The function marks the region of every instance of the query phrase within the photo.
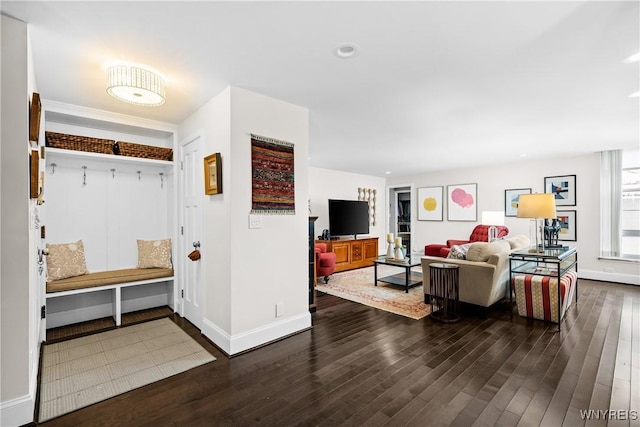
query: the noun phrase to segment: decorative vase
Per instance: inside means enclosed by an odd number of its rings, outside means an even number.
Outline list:
[[[394,238],[392,233],[388,233],[387,236],[387,244],[388,242],[386,257],[388,259],[394,259],[394,252],[392,244],[394,242]]]
[[[388,243],[386,257],[388,259],[393,259],[394,257],[394,253],[393,248],[391,243]]]
[[[404,257],[402,252],[402,248],[399,246],[398,245],[395,249],[395,258],[400,260],[404,259]]]

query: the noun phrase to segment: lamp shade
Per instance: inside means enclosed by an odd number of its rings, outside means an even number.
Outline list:
[[[523,194],[519,196],[517,212],[517,217],[522,218],[551,219],[555,219],[557,216],[554,195],[549,193],[539,194]]]
[[[165,82],[163,77],[149,70],[134,66],[126,65],[118,65],[107,68],[107,92],[115,98],[128,103],[145,106],[159,106],[165,104]]]
[[[504,213],[501,211],[482,211],[481,222],[484,225],[500,225],[500,226],[504,225]]]

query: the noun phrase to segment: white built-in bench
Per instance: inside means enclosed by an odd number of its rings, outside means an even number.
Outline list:
[[[82,295],[100,292],[111,292],[112,314],[117,326],[121,325],[123,289],[144,285],[148,285],[166,282],[174,282],[174,273],[173,269],[155,268],[148,269],[127,269],[97,272],[49,282],[46,283],[46,298],[48,303],[53,299]],[[172,295],[172,289],[167,289],[167,295]],[[96,318],[103,317],[99,314]]]

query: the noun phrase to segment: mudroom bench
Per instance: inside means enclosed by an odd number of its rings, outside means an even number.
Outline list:
[[[155,293],[160,295],[151,295],[147,292],[139,295],[131,295],[132,298],[141,300],[133,310],[125,310],[124,312],[132,311],[136,309],[151,308],[160,305],[166,305],[172,294],[172,286],[174,278],[174,269],[158,268],[139,269],[135,268],[97,272],[49,282],[46,283],[47,317],[54,316],[61,318],[53,322],[47,321],[47,328],[88,320],[87,317],[98,318],[104,317],[105,294],[111,294],[108,302],[117,327],[121,325],[121,318],[123,311],[123,303],[125,290],[138,288],[144,285],[144,289],[156,285],[160,287]],[[49,306],[54,303],[66,298],[75,300],[66,304],[73,309],[65,309],[65,303],[55,313],[50,313]],[[73,311],[83,312],[78,314],[64,314]],[[92,300],[91,296],[97,297]]]

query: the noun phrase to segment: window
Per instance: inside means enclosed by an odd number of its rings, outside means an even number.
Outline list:
[[[620,254],[622,258],[640,259],[640,150],[625,150],[622,154],[622,177],[621,182],[622,186],[621,215],[620,221],[621,235]]]

